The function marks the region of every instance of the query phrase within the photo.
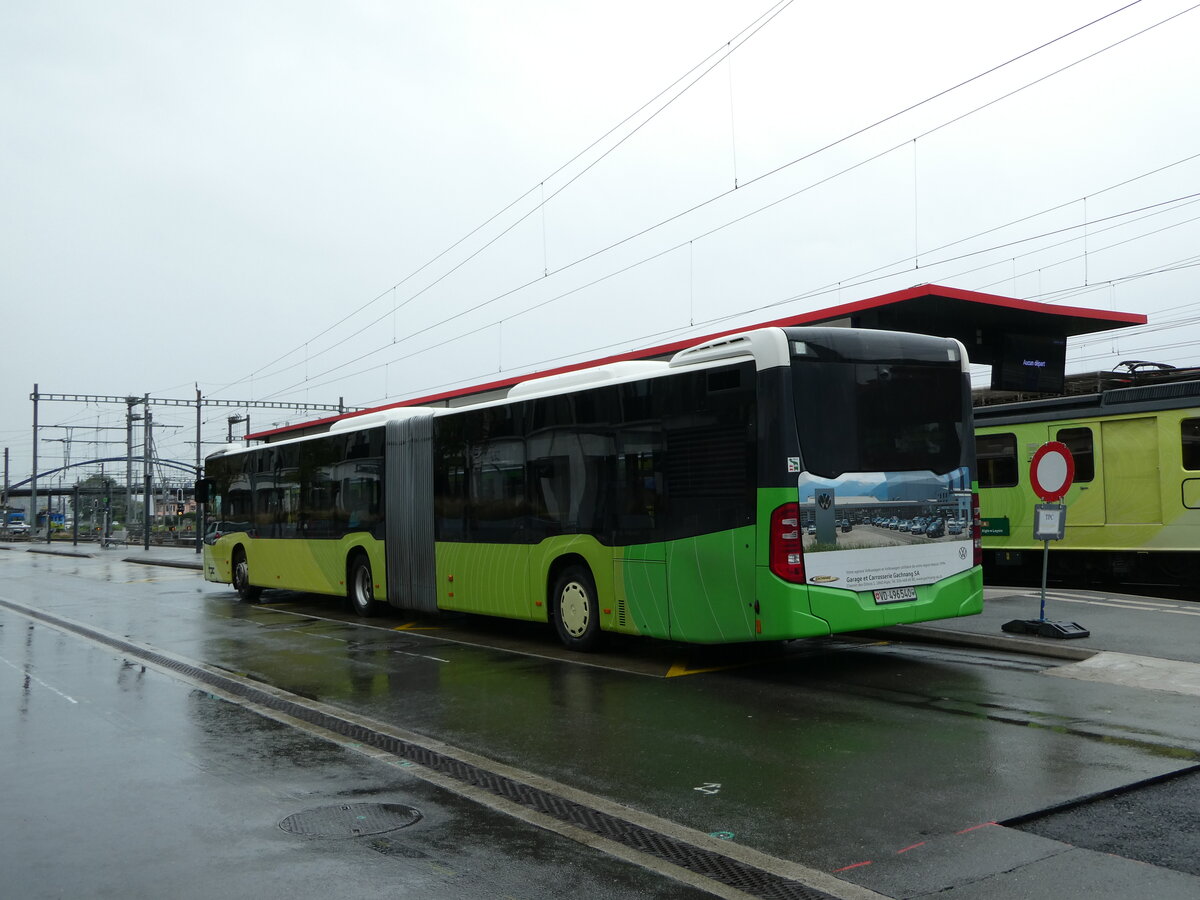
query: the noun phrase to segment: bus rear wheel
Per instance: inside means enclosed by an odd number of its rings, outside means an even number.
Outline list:
[[[601,638],[598,598],[594,580],[588,570],[581,566],[571,566],[563,571],[556,581],[551,596],[551,607],[555,628],[562,643],[569,649],[579,651],[588,651],[596,648]]]
[[[255,602],[261,595],[262,588],[250,585],[248,562],[244,550],[239,548],[234,554],[232,562],[232,584],[240,599],[245,602]]]
[[[347,585],[349,603],[353,611],[361,617],[373,617],[379,609],[374,596],[373,576],[369,560],[364,555],[358,555],[351,562],[349,566],[349,577]]]

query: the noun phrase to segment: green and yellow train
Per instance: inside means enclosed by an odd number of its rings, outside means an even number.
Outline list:
[[[995,581],[1018,570],[1040,572],[1043,544],[1033,536],[1036,498],[1030,483],[1029,464],[1036,449],[1048,441],[1058,441],[1069,447],[1075,462],[1074,482],[1064,500],[1067,507],[1064,540],[1050,543],[1050,575],[1081,583],[1090,577],[1128,582],[1146,581],[1180,586],[1193,585],[1200,574],[1200,380],[1192,369],[1186,381],[1164,373],[1146,383],[1102,389],[1093,393],[977,407],[974,413],[985,572]]]

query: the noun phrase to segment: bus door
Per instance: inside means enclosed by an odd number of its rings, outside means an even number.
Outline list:
[[[667,543],[666,568],[670,601],[671,639],[699,642],[739,642],[755,640],[755,528],[747,527],[677,540]]]
[[[614,556],[614,591],[616,595],[616,626],[618,630],[635,630],[641,634],[667,639],[671,637],[670,611],[668,602],[666,549],[661,529],[664,510],[663,441],[661,423],[650,420],[628,422],[616,432],[616,471],[610,481],[613,491],[611,502],[615,515],[615,544],[622,548]]]

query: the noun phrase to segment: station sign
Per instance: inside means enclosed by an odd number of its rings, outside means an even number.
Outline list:
[[[1010,536],[1010,521],[1008,517],[980,517],[981,532],[981,536]]]

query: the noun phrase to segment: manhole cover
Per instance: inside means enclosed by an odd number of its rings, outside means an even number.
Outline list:
[[[280,821],[279,828],[290,833],[311,836],[338,838],[349,838],[390,832],[413,824],[421,819],[421,813],[414,808],[399,804],[362,803],[315,808],[290,815]]]

